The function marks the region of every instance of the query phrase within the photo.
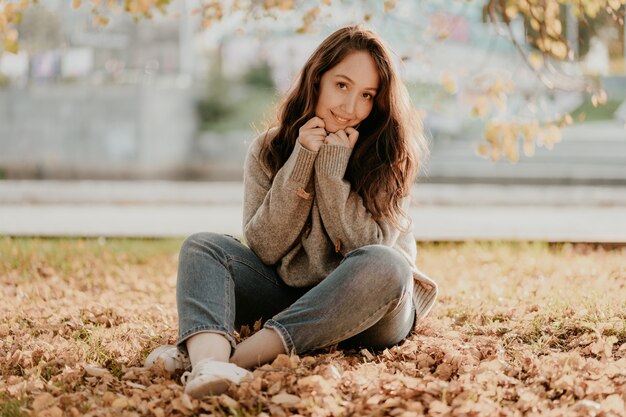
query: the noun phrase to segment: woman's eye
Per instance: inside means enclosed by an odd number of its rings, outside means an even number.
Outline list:
[[[347,87],[345,83],[339,82],[336,84],[338,88],[343,89],[345,89]]]
[[[373,98],[372,94],[368,93],[364,93],[363,96],[366,100],[371,100]]]

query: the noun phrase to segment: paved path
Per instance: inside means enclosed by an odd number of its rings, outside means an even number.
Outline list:
[[[0,183],[0,234],[20,236],[127,236],[150,237],[185,236],[198,231],[209,231],[241,235],[242,187],[240,183],[116,182],[69,182],[5,181]],[[422,184],[415,189],[416,203],[410,210],[414,221],[414,232],[418,240],[461,240],[482,239],[611,242],[626,242],[626,187],[517,187],[469,185],[442,185]]]

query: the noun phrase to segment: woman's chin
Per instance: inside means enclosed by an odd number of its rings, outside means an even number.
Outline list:
[[[352,126],[347,125],[343,126],[327,125],[325,128],[325,130],[329,133],[335,133],[341,130],[344,130]]]

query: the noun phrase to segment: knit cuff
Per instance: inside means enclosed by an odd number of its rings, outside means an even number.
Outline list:
[[[316,158],[318,154],[317,152],[310,151],[302,146],[297,140],[292,153],[285,166],[292,171],[291,172],[289,178],[294,181],[301,184],[307,184],[311,176]]]
[[[420,271],[415,267],[413,272],[414,276],[414,286],[413,299],[416,311],[416,322],[421,321],[431,310],[436,300],[438,292],[438,286],[432,279]]]
[[[338,145],[325,145],[321,147],[315,166],[317,174],[321,175],[337,177],[343,178],[345,173],[352,150],[351,148]]]

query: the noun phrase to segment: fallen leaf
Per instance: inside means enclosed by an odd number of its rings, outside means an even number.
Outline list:
[[[37,412],[37,417],[61,417],[63,416],[63,412],[59,407],[55,406],[54,407],[44,410],[38,413]]]
[[[625,415],[626,411],[624,401],[621,396],[622,395],[617,394],[609,395],[609,396],[601,402],[601,409],[605,411],[611,411],[616,413],[621,416]]]
[[[144,390],[147,388],[147,387],[141,384],[135,383],[131,381],[125,381],[125,384],[130,387],[133,388]]]
[[[188,394],[183,393],[181,396],[181,401],[183,405],[189,409],[194,409],[194,405],[191,398]]]
[[[429,404],[429,415],[444,415],[450,412],[451,408],[447,405],[441,401],[435,400]]]
[[[323,377],[319,375],[311,375],[306,377],[302,378],[297,381],[297,385],[302,388],[307,388],[310,390],[315,391],[316,394],[321,395],[329,395],[335,393],[335,390],[333,386],[328,380]]]
[[[225,394],[221,394],[218,398],[219,403],[224,406],[228,408],[237,409],[239,404],[237,404],[239,403],[227,395]]]
[[[331,364],[324,367],[324,368],[320,370],[320,374],[324,377],[328,379],[340,380],[341,378],[341,373],[335,365]]]
[[[50,393],[45,393],[35,397],[32,404],[32,408],[36,413],[42,410],[49,408],[55,401],[54,397]]]
[[[601,407],[602,406],[598,403],[594,401],[585,399],[586,400],[581,400],[577,402],[574,406],[575,409],[587,409],[595,411],[600,411]]]
[[[108,370],[105,368],[98,367],[93,365],[83,364],[83,368],[88,375],[96,377],[102,377],[110,374]]]
[[[449,380],[453,372],[452,366],[451,365],[446,363],[441,363],[437,368],[434,374],[436,376],[443,380]]]
[[[127,398],[123,397],[117,397],[111,404],[112,407],[118,409],[123,409],[127,407],[128,407],[129,403]]]
[[[175,398],[172,400],[171,404],[173,409],[187,416],[193,414],[193,406],[190,402],[188,396],[186,401],[182,397],[187,394],[183,394],[183,396]]]
[[[278,404],[289,406],[294,406],[300,402],[301,398],[295,395],[290,394],[283,392],[272,397],[271,400],[273,403]]]
[[[367,349],[363,349],[359,352],[369,361],[373,361],[375,358]]]
[[[272,363],[272,367],[275,368],[288,368],[288,369],[292,368],[292,364],[293,364],[289,356],[285,354],[279,354],[276,358]]]

